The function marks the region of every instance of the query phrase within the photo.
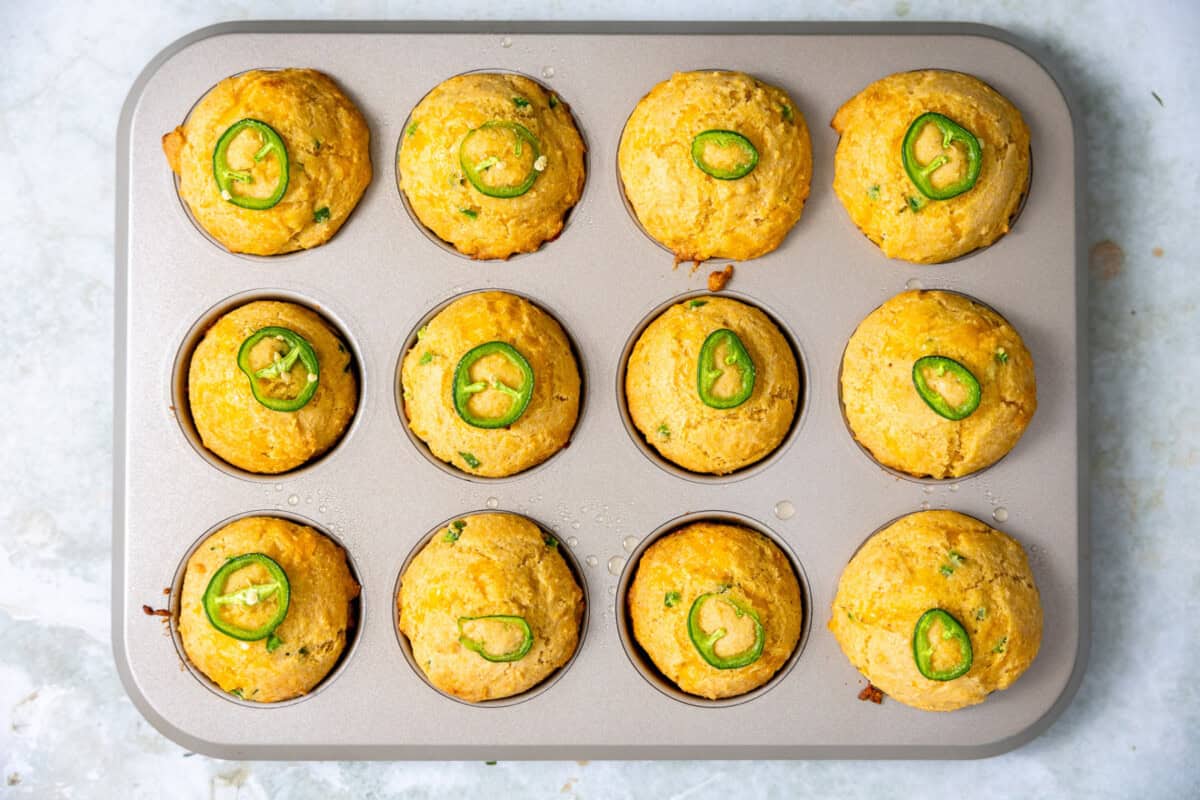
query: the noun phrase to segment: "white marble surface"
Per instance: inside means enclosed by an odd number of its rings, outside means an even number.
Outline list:
[[[1200,797],[1200,696],[1191,673],[1200,659],[1200,560],[1193,540],[1200,488],[1200,262],[1189,240],[1198,219],[1200,5],[1193,2],[885,2],[720,2],[666,0],[662,3],[458,0],[437,3],[24,2],[0,1],[0,167],[7,189],[1,194],[0,327],[6,340],[0,390],[8,409],[0,434],[0,785],[4,797],[462,797],[480,792],[503,797],[913,797]],[[152,730],[124,697],[110,653],[109,598],[111,488],[114,138],[118,112],[130,84],[149,58],[180,35],[213,22],[244,18],[786,19],[963,19],[1002,25],[1048,47],[1060,60],[1082,103],[1089,144],[1087,247],[1093,248],[1090,290],[1094,627],[1090,667],[1074,704],[1043,736],[1016,752],[978,763],[720,762],[412,763],[230,763],[187,753]]]

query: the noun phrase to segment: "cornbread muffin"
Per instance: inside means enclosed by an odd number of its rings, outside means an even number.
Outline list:
[[[675,254],[676,261],[700,261],[715,257],[743,260],[759,257],[776,249],[799,218],[810,189],[812,170],[811,143],[804,118],[785,91],[737,71],[679,72],[653,88],[634,109],[623,130],[618,153],[619,170],[626,197],[646,232]]]
[[[339,440],[356,411],[358,389],[350,352],[320,315],[295,303],[256,300],[227,313],[209,328],[191,356],[187,385],[190,414],[204,446],[224,461],[249,472],[274,474],[289,471],[326,452]],[[310,347],[318,369],[311,369],[308,352],[296,346],[296,336]],[[299,409],[286,410],[304,400]]]
[[[417,340],[400,365],[404,414],[411,430],[438,458],[470,474],[487,477],[507,477],[537,465],[567,445],[579,414],[581,377],[567,336],[555,319],[525,299],[498,290],[468,294],[450,303],[418,332]]]
[[[583,594],[560,551],[558,541],[525,517],[501,511],[465,516],[438,530],[402,574],[398,603],[400,630],[411,644],[414,660],[435,688],[471,703],[513,696],[534,687],[570,660],[577,646],[584,607]]]
[[[347,643],[347,630],[357,623],[352,603],[360,592],[341,547],[312,528],[275,517],[246,517],[230,523],[202,542],[187,561],[179,607],[178,630],[188,660],[223,690],[252,701],[267,703],[295,698],[312,690],[336,665]],[[270,626],[281,611],[286,616],[261,638],[247,639],[252,630]],[[217,574],[230,560],[253,555],[224,575]],[[266,568],[272,563],[285,574],[284,586],[273,585],[279,576]],[[211,614],[206,608],[205,594],[209,594]],[[217,626],[227,627],[236,636],[222,631]]]
[[[515,74],[474,73],[456,76],[436,86],[413,110],[398,152],[400,187],[420,222],[463,254],[478,259],[505,259],[514,254],[534,251],[560,234],[567,214],[580,199],[585,179],[584,144],[565,102],[531,79]]]
[[[663,674],[685,692],[712,700],[744,694],[766,683],[788,661],[800,638],[803,612],[799,581],[786,555],[766,536],[741,526],[699,521],[666,535],[647,548],[638,563],[628,596],[629,612],[636,641]]]
[[[841,137],[835,153],[834,189],[855,224],[891,258],[921,263],[941,263],[990,244],[1007,233],[1019,210],[1030,183],[1031,166],[1030,135],[1020,112],[996,91],[973,76],[942,70],[922,70],[891,75],[870,85],[840,108],[830,123]]]
[[[372,178],[368,128],[361,113],[328,76],[310,69],[254,70],[222,80],[195,105],[183,125],[164,135],[162,145],[171,169],[179,176],[179,192],[195,219],[213,238],[232,252],[262,255],[278,254],[315,247],[329,240],[349,217]],[[285,152],[280,152],[275,137],[281,140]]]
[[[694,472],[724,475],[760,460],[776,449],[790,431],[799,405],[800,381],[796,360],[786,338],[768,316],[758,308],[724,297],[709,295],[672,305],[646,327],[631,351],[625,375],[625,392],[630,416],[641,434],[665,459]],[[715,378],[706,396],[700,393],[705,374]],[[731,331],[737,339],[722,341],[720,331]],[[747,355],[752,365],[747,369],[740,356]]]
[[[941,291],[907,291],[890,299],[866,317],[849,340],[843,356],[840,383],[844,416],[855,439],[882,465],[919,477],[950,478],[964,476],[994,464],[1013,448],[1036,411],[1037,401],[1033,359],[1015,329],[995,311],[960,294]],[[951,408],[937,409],[939,394]]]
[[[900,702],[925,710],[948,711],[982,702],[990,692],[1009,687],[1031,665],[1039,649],[1043,622],[1039,596],[1024,550],[1014,539],[973,518],[954,511],[936,510],[906,515],[870,538],[853,557],[840,578],[829,627],[849,660],[874,685]],[[917,625],[930,610],[940,610],[953,620],[947,625],[944,616],[926,630]],[[929,679],[918,666],[918,652],[932,650],[924,671],[941,677]],[[963,651],[962,634],[969,638],[969,649]],[[956,621],[960,635],[951,634]]]

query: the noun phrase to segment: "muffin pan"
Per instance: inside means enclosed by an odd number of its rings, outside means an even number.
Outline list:
[[[118,141],[113,640],[119,672],[138,709],[163,733],[191,750],[231,759],[345,759],[980,757],[1009,750],[1043,731],[1069,703],[1084,671],[1088,639],[1088,583],[1084,440],[1085,343],[1080,258],[1082,148],[1072,108],[1053,75],[1006,32],[970,25],[659,24],[233,23],[199,31],[165,49],[136,81],[122,114]],[[763,463],[722,479],[698,480],[647,457],[622,411],[623,349],[651,313],[672,299],[702,290],[710,265],[691,272],[645,236],[625,207],[614,165],[621,128],[638,99],[673,71],[716,67],[745,71],[786,89],[807,119],[813,141],[815,179],[802,219],[775,253],[737,265],[731,291],[778,319],[801,357],[802,409],[785,445]],[[923,507],[950,508],[981,518],[1019,539],[1029,553],[1046,615],[1042,652],[1020,682],[975,707],[943,715],[855,699],[865,683],[825,628],[840,572],[859,545],[888,520]],[[854,227],[830,188],[836,136],[827,124],[838,106],[873,80],[893,72],[927,66],[968,71],[996,87],[1022,110],[1032,130],[1036,169],[1027,205],[1013,231],[993,246],[941,266],[890,261]],[[215,82],[249,68],[309,66],[329,73],[362,110],[370,125],[374,180],[343,229],[326,245],[284,257],[250,258],[227,253],[197,231],[178,197],[159,142]],[[959,290],[995,307],[1020,331],[1036,360],[1040,409],[1013,453],[983,473],[951,481],[915,481],[884,472],[849,437],[838,406],[838,370],[845,341],[870,310],[908,286]],[[585,636],[572,663],[519,701],[476,708],[431,689],[411,667],[397,638],[394,601],[397,577],[410,552],[442,521],[487,507],[523,513],[556,534],[574,558],[588,599]],[[395,181],[395,149],[410,110],[439,80],[479,68],[531,75],[566,98],[590,150],[586,192],[561,236],[533,254],[502,262],[473,262],[432,243],[406,212]],[[332,534],[347,550],[362,586],[359,626],[337,673],[304,699],[268,706],[240,702],[197,679],[145,606],[178,605],[172,577],[197,539],[223,521],[251,513],[278,514]],[[455,295],[485,287],[513,291],[551,311],[573,338],[585,380],[581,415],[570,446],[534,470],[498,481],[434,467],[406,433],[396,403],[397,365],[418,322]],[[805,627],[795,658],[765,688],[731,702],[710,704],[679,696],[648,671],[617,612],[634,558],[653,535],[701,517],[736,518],[773,536],[795,562],[804,587]],[[200,455],[178,368],[215,312],[261,296],[293,299],[317,310],[342,331],[357,358],[362,402],[342,441],[319,460],[282,476],[251,476]]]

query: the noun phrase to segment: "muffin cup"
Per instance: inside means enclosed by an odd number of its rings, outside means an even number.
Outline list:
[[[224,690],[195,666],[187,656],[178,628],[183,585],[189,559],[198,548],[211,536],[233,522],[250,517],[274,517],[309,527],[338,545],[342,549],[352,577],[362,588],[362,583],[353,556],[341,540],[315,521],[297,514],[276,510],[262,510],[241,513],[216,523],[195,540],[183,555],[176,569],[170,589],[169,602],[169,631],[180,660],[189,673],[208,690],[227,701],[244,707],[256,709],[273,709],[295,705],[316,696],[336,680],[346,668],[354,656],[365,621],[366,603],[365,599],[366,591],[362,589],[350,604],[350,623],[347,630],[346,645],[333,667],[311,691],[292,699],[266,703],[247,700]]]
[[[405,660],[415,675],[433,691],[448,699],[472,708],[504,708],[526,702],[546,692],[564,676],[575,662],[586,643],[591,602],[588,591],[588,586],[583,570],[565,541],[540,522],[515,512],[485,508],[465,512],[446,519],[441,522],[419,540],[404,559],[396,578],[392,595],[392,621],[397,642]],[[417,664],[408,637],[400,630],[398,608],[402,579],[414,558],[438,535],[443,533],[452,521],[475,514],[508,514],[529,519],[545,533],[554,536],[558,541],[557,547],[582,592],[583,613],[580,622],[579,635],[575,650],[568,661],[536,685],[513,696],[475,702],[471,702],[455,696],[435,686]]]
[[[249,481],[274,482],[306,472],[332,459],[353,435],[364,412],[363,405],[368,395],[364,385],[366,378],[359,346],[346,327],[315,301],[295,291],[264,289],[247,291],[228,297],[212,306],[189,328],[176,354],[171,379],[171,394],[172,406],[183,436],[200,457],[222,472]],[[264,300],[287,302],[302,306],[319,315],[348,347],[352,356],[351,365],[358,388],[355,412],[336,443],[326,451],[299,466],[281,473],[255,473],[236,466],[224,460],[204,445],[192,417],[188,392],[188,374],[193,353],[209,329],[226,314],[249,303]]]
[[[645,537],[630,555],[617,585],[616,594],[616,622],[619,638],[634,669],[655,689],[676,701],[703,708],[722,708],[740,705],[760,697],[784,680],[800,658],[812,627],[813,604],[807,577],[796,555],[783,539],[763,523],[741,514],[719,511],[701,511],[688,513],[665,523]],[[787,558],[800,585],[802,619],[800,636],[791,654],[775,674],[762,685],[748,692],[736,696],[712,700],[683,691],[660,671],[635,639],[628,604],[628,594],[642,556],[654,542],[690,524],[698,522],[714,522],[741,526],[766,536]]]
[[[674,297],[660,304],[642,319],[630,335],[621,351],[616,378],[616,403],[623,424],[634,445],[652,462],[661,469],[675,476],[692,482],[708,484],[723,484],[735,482],[754,476],[766,470],[785,454],[803,426],[806,415],[809,383],[806,363],[792,329],[767,307],[749,296],[730,291],[715,293],[704,291],[692,291]],[[628,407],[625,385],[627,366],[634,348],[648,326],[671,307],[694,298],[709,296],[714,294],[744,303],[762,311],[779,330],[787,341],[797,366],[800,382],[800,392],[796,410],[791,426],[783,439],[775,449],[758,461],[724,475],[718,475],[696,472],[683,468],[662,456],[646,439],[634,423]]]

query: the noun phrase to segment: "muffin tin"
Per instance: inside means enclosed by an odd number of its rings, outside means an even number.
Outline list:
[[[227,758],[376,758],[380,759],[978,757],[1009,750],[1043,731],[1068,704],[1083,674],[1088,640],[1088,584],[1084,441],[1085,344],[1080,257],[1082,148],[1071,105],[1051,73],[1007,32],[970,25],[407,23],[233,23],[199,31],[166,48],[136,81],[122,114],[118,140],[113,641],[119,672],[138,709],[164,734],[192,750]],[[800,356],[804,381],[801,411],[785,445],[764,463],[722,478],[704,478],[667,467],[645,451],[622,412],[623,355],[634,334],[660,305],[702,290],[712,262],[693,272],[646,237],[625,208],[614,162],[622,125],[639,98],[673,71],[709,68],[743,70],[787,89],[808,121],[814,147],[814,184],[802,218],[777,252],[736,266],[731,292],[778,319]],[[864,683],[825,627],[840,572],[860,544],[890,519],[925,507],[950,507],[993,523],[1023,542],[1030,556],[1046,615],[1042,652],[1020,682],[981,705],[944,715],[855,699]],[[1028,202],[1013,232],[985,250],[937,267],[889,261],[855,229],[830,188],[836,136],[827,124],[837,107],[873,80],[896,71],[926,67],[962,70],[991,83],[1022,110],[1032,130],[1036,169]],[[371,126],[374,178],[355,212],[330,243],[310,251],[269,258],[232,256],[190,223],[158,143],[214,83],[244,69],[306,65],[329,73],[359,106]],[[887,473],[859,449],[844,426],[836,389],[841,353],[856,324],[884,299],[915,286],[962,291],[999,309],[1022,334],[1038,365],[1039,410],[1014,452],[983,474],[951,481],[918,481]],[[574,660],[552,682],[510,702],[474,708],[437,693],[411,667],[396,636],[396,578],[409,555],[442,520],[491,507],[523,513],[557,534],[580,572],[588,601],[585,635]],[[406,212],[396,184],[395,149],[410,109],[441,79],[477,69],[513,70],[539,80],[565,97],[590,148],[586,189],[559,240],[507,263],[470,261],[434,244]],[[305,698],[266,707],[217,692],[185,666],[161,623],[141,607],[177,604],[179,567],[203,532],[248,513],[279,514],[332,534],[347,549],[363,589],[354,641],[333,676]],[[526,474],[493,481],[434,466],[406,433],[395,401],[398,363],[419,322],[454,295],[487,287],[514,291],[548,309],[570,332],[584,377],[581,414],[570,447]],[[617,609],[635,558],[654,536],[703,517],[739,518],[782,542],[802,578],[806,617],[801,647],[775,681],[747,696],[713,704],[680,695],[640,659]],[[251,476],[204,456],[188,421],[181,365],[216,311],[266,296],[303,302],[340,327],[357,358],[362,403],[342,442],[319,460],[283,476]]]

